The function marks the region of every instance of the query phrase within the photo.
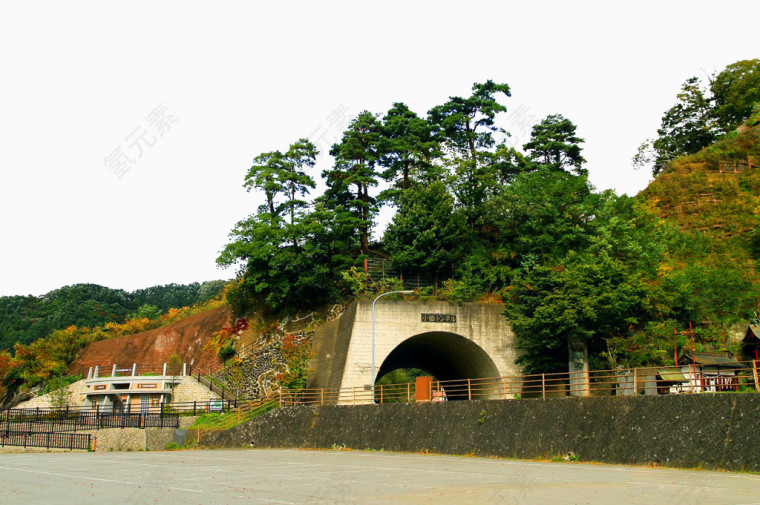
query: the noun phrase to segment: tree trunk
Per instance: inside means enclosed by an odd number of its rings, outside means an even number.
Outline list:
[[[466,124],[466,128],[468,135],[468,142],[470,151],[470,155],[473,162],[473,168],[477,170],[477,163],[475,145],[474,140],[472,136],[472,131],[470,127],[469,119]]]

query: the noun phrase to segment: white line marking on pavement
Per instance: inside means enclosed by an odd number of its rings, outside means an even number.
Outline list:
[[[46,475],[57,476],[75,479],[93,480],[95,481],[115,483],[128,484],[135,484],[134,482],[99,478],[79,475],[74,475],[50,472],[34,470],[14,468],[10,467],[0,467],[1,470],[7,470],[23,472]]]

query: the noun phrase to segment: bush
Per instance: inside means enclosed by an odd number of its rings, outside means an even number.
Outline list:
[[[231,343],[219,349],[218,355],[221,359],[226,362],[228,360],[232,358],[236,355],[236,351]]]

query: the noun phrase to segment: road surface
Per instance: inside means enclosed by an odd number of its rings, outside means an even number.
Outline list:
[[[268,450],[201,450],[142,452],[0,454],[0,505],[73,504],[77,505],[138,504],[214,505],[329,504],[562,504],[612,504],[673,505],[682,503],[719,505],[726,504],[760,504],[760,475],[574,463],[533,462],[466,457],[351,451]]]

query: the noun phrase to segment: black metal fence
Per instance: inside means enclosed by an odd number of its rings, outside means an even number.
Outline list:
[[[0,432],[7,433],[13,431],[43,433],[66,432],[107,428],[179,428],[179,415],[174,413],[105,413],[93,411],[82,411],[46,409],[13,409],[2,413],[0,417]]]
[[[209,390],[218,394],[225,400],[230,401],[236,401],[238,398],[237,391],[229,388],[225,388],[224,384],[218,381],[215,382],[212,378],[203,375],[198,371],[194,376],[199,383],[209,388]]]
[[[91,439],[91,435],[87,434],[63,433],[40,432],[18,431],[9,431],[3,430],[0,434],[0,447],[9,446],[30,447],[47,448],[45,449],[55,448],[68,449],[72,450],[77,449],[86,450],[90,449]]]

